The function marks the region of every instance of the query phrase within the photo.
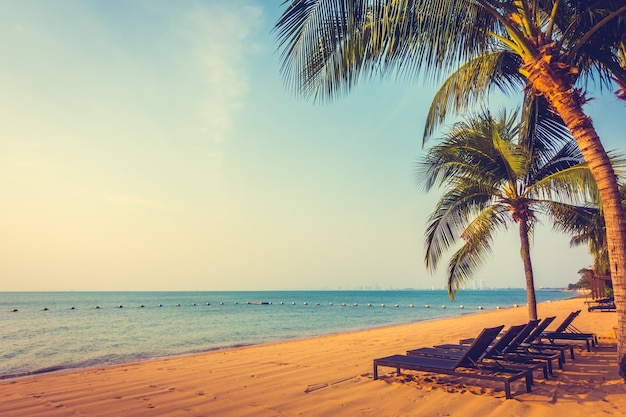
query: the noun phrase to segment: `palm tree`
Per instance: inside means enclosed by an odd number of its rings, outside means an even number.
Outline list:
[[[491,245],[497,231],[517,223],[526,282],[529,320],[537,319],[534,279],[530,251],[530,238],[537,220],[536,212],[548,212],[554,202],[564,205],[563,200],[584,199],[587,195],[586,189],[595,185],[576,144],[570,137],[559,145],[543,135],[536,135],[532,141],[522,136],[526,131],[517,124],[517,114],[507,117],[505,112],[495,120],[488,112],[456,124],[437,144],[430,148],[419,164],[418,176],[427,190],[439,185],[446,189],[429,219],[426,232],[426,264],[431,270],[435,268],[445,251],[462,241],[462,245],[451,257],[447,270],[449,295],[453,298],[460,285],[470,278],[491,252]]]
[[[482,99],[493,86],[511,92],[523,88],[531,94],[542,97],[562,119],[575,139],[597,183],[603,206],[612,278],[618,315],[618,359],[620,375],[626,380],[626,218],[620,199],[616,177],[606,152],[590,118],[583,111],[587,81],[592,80],[603,89],[618,87],[617,97],[626,100],[626,5],[620,0],[285,0],[289,5],[275,26],[283,59],[282,71],[287,83],[303,96],[329,99],[346,92],[365,74],[392,74],[423,75],[432,80],[450,74],[437,95],[428,116],[425,140],[450,111],[458,112]]]
[[[571,235],[570,246],[576,246],[587,245],[589,253],[593,256],[593,266],[591,272],[596,275],[605,276],[610,275],[610,267],[608,250],[605,229],[605,223],[602,214],[602,205],[597,202],[585,206],[573,207],[556,205],[552,207],[552,216],[559,221],[554,222],[554,229]],[[626,209],[626,184],[620,184],[619,188],[622,202],[622,206]],[[623,165],[624,161],[622,157],[618,160],[613,157],[614,165],[617,161]]]

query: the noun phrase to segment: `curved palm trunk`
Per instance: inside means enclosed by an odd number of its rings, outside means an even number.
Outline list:
[[[614,295],[618,318],[618,348],[617,348],[619,372],[626,382],[626,217],[621,203],[616,176],[605,150],[594,128],[591,119],[582,112],[583,99],[577,91],[572,90],[569,78],[569,69],[560,63],[550,63],[550,56],[546,54],[527,62],[523,68],[528,74],[528,79],[531,87],[544,96],[553,108],[561,117],[576,140],[598,186],[601,199],[603,205],[606,233]]]
[[[537,320],[537,309],[534,282],[534,278],[530,254],[530,249],[528,225],[526,219],[521,219],[519,222],[519,233],[521,245],[521,249],[520,251],[523,262],[526,281],[529,320]]]

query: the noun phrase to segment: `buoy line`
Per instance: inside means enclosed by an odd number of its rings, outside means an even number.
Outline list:
[[[269,301],[249,301],[242,304],[251,305],[271,305],[275,303]],[[390,304],[395,308],[405,307],[410,308],[414,308],[415,304],[402,305],[398,303]],[[310,303],[304,300],[300,305],[307,306],[312,305],[321,306],[321,302]],[[360,304],[355,302],[349,304],[344,302],[339,304],[340,306],[345,307],[349,305],[357,308]],[[119,304],[114,307],[117,309],[124,309],[133,308],[123,304]],[[283,300],[277,303],[280,305],[291,304],[293,307],[299,304],[295,301],[286,304]],[[78,306],[70,305],[67,309],[72,311],[75,310],[80,310]],[[40,309],[39,311],[54,311],[48,306],[47,306]],[[138,304],[135,308],[143,309],[148,307],[144,304]],[[496,310],[500,310],[507,307],[497,305],[492,308]],[[195,307],[200,304],[193,302],[185,305],[191,307]],[[15,313],[20,312],[19,308],[13,308],[8,311]],[[94,305],[92,309],[100,310],[104,308],[99,305]],[[176,303],[172,306],[179,308],[184,306],[182,303]],[[485,310],[485,306],[479,305],[474,308],[480,310]],[[430,309],[432,305],[426,304],[422,307],[426,309]],[[381,303],[377,305],[382,308],[386,307],[386,303]],[[159,308],[165,307],[161,302],[155,306]],[[458,309],[464,309],[468,306],[462,305],[458,305]],[[336,304],[328,301],[327,306],[331,307]],[[365,306],[370,307],[375,305],[372,303],[366,303]],[[446,309],[447,305],[440,305],[440,309]],[[239,305],[240,301],[233,301],[232,304]],[[520,306],[517,304],[512,304],[511,307],[516,308]],[[211,302],[205,302],[205,306],[211,306]],[[226,304],[223,302],[217,303],[222,306]]]

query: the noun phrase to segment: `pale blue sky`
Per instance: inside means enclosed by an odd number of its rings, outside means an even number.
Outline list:
[[[440,288],[445,284],[444,271],[432,276],[423,266],[423,233],[426,216],[432,210],[436,195],[424,195],[414,183],[413,167],[420,154],[423,120],[434,91],[417,82],[389,80],[363,83],[349,95],[326,105],[297,100],[283,85],[279,75],[280,63],[271,29],[280,13],[282,0],[134,1],[38,1],[16,0],[0,2],[0,195],[0,290],[237,290],[389,288]],[[577,270],[591,263],[584,248],[569,249],[567,237],[553,235],[547,225],[538,229],[533,248],[537,286],[564,286],[578,279]],[[495,256],[476,278],[489,287],[524,287],[524,280],[515,230],[498,239]],[[609,96],[588,106],[608,149],[623,146],[624,104]]]

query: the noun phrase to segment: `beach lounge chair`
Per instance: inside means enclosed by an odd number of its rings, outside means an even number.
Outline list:
[[[598,304],[598,303],[602,304],[607,303],[612,303],[614,302],[614,298],[613,296],[609,296],[609,297],[602,298],[598,298],[593,300],[588,300],[584,302],[587,305]]]
[[[546,380],[551,371],[551,367],[547,360],[542,357],[537,359],[529,355],[511,355],[508,359],[505,353],[507,348],[529,324],[514,325],[504,332],[490,345],[481,358],[483,360],[490,360],[502,363],[507,367],[521,369],[541,369]],[[471,346],[460,344],[444,344],[442,345],[437,345],[432,348],[421,348],[407,351],[407,355],[412,356],[427,356],[449,358],[458,358],[461,354]]]
[[[491,351],[502,352],[505,346],[509,344],[524,328],[527,324],[521,324],[523,325],[512,326],[506,331],[500,334],[489,347],[487,351]],[[467,350],[475,340],[475,337],[470,339],[464,339],[460,341],[460,344],[447,344],[435,345],[434,348],[456,350]],[[421,351],[426,352],[422,349],[432,349],[430,348],[422,348],[408,352],[416,352]]]
[[[558,351],[561,353],[561,362],[565,363],[565,352],[569,350],[571,359],[574,361],[575,357],[573,345],[569,344],[545,343],[541,341],[542,334],[549,325],[555,320],[556,316],[554,316],[544,318],[541,322],[528,336],[521,344],[521,346],[530,350],[531,351],[543,352],[547,351],[551,352]]]
[[[586,344],[587,351],[591,351],[591,347],[595,347],[597,340],[597,336],[592,333],[585,333],[576,328],[572,323],[575,318],[580,314],[581,310],[577,310],[569,314],[555,330],[545,332],[541,335],[552,343],[556,340],[579,341],[584,341]]]
[[[614,301],[614,297],[607,297],[607,298],[584,302],[587,304],[589,312],[594,311],[600,311],[605,312],[616,311],[616,307]]]
[[[521,344],[535,331],[541,320],[532,320],[524,325],[513,326],[498,339],[494,345],[495,348],[486,353],[486,358],[504,360],[508,362],[526,363],[528,365],[536,363],[545,363],[544,375],[547,379],[547,374],[553,375],[553,361],[557,359],[559,369],[563,368],[564,359],[562,359],[560,354],[552,352],[543,352],[531,350]],[[473,339],[463,339],[460,343],[467,343],[467,341]]]
[[[564,361],[564,357],[560,352],[548,351],[541,352],[539,351],[532,351],[527,347],[523,346],[523,341],[525,341],[534,330],[538,327],[540,320],[531,320],[508,345],[505,346],[501,354],[503,358],[509,361],[517,361],[521,362],[530,360],[532,362],[542,362],[546,363],[549,375],[552,375],[553,371],[553,366],[552,362],[556,359],[559,369],[563,369]]]
[[[616,306],[614,302],[610,303],[602,303],[587,307],[589,312],[593,311],[610,312],[615,312],[616,310]]]
[[[463,352],[459,357],[454,359],[420,356],[394,355],[373,360],[373,370],[374,380],[378,379],[378,367],[382,366],[396,368],[397,375],[401,375],[401,370],[404,369],[417,371],[451,375],[460,377],[480,379],[503,382],[507,400],[512,398],[511,394],[510,383],[516,380],[525,379],[526,392],[531,392],[532,378],[532,369],[514,369],[493,363],[485,363],[480,359],[488,347],[500,332],[504,326],[484,329],[468,349]]]

